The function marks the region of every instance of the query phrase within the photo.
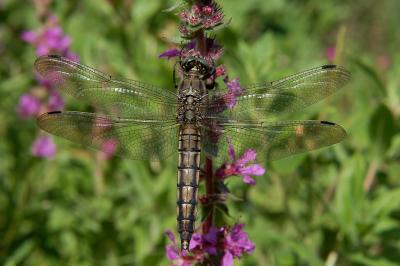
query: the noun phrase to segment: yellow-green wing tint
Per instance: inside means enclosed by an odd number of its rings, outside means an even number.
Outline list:
[[[87,66],[66,59],[55,55],[39,57],[35,62],[34,67],[41,77],[52,82],[53,85],[78,99],[86,102],[107,114],[119,117],[139,119],[163,119],[174,118],[176,115],[176,95],[166,89],[159,88],[136,81],[124,79],[114,79],[103,73]]]
[[[346,137],[346,131],[340,126],[331,122],[308,120],[306,121],[287,121],[267,123],[238,122],[236,121],[228,122],[210,127],[203,127],[203,147],[207,154],[216,158],[218,162],[223,162],[228,160],[228,141],[231,142],[237,154],[241,154],[247,149],[252,149],[258,152],[259,156],[265,156],[267,160],[274,160],[286,157],[292,155],[309,151],[332,145],[341,141]]]
[[[315,103],[334,93],[344,86],[351,78],[350,72],[339,66],[331,65],[320,66],[276,81],[257,84],[244,88],[244,93],[236,98],[236,106],[232,109],[227,109],[225,105],[224,101],[218,100],[218,96],[214,96],[214,101],[212,98],[209,107],[209,117],[222,117],[225,119],[243,120],[244,119],[255,119],[259,121],[264,121],[270,118],[271,115],[297,111]],[[216,112],[226,110],[218,114]]]
[[[169,121],[141,120],[114,118],[104,116],[100,116],[92,113],[76,112],[52,112],[46,113],[38,117],[38,124],[41,129],[50,133],[64,138],[76,143],[94,148],[100,150],[104,150],[105,146],[110,144],[115,145],[116,154],[128,158],[142,160],[150,160],[164,158],[176,152],[178,140],[178,124],[173,120]]]

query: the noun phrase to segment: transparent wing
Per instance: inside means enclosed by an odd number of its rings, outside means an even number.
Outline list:
[[[274,160],[300,153],[313,150],[332,145],[341,141],[346,137],[346,131],[340,126],[330,122],[309,120],[307,121],[287,121],[268,123],[239,122],[235,121],[224,123],[217,125],[205,125],[202,127],[203,139],[203,148],[209,156],[217,157],[217,162],[223,162],[228,161],[228,139],[233,145],[237,155],[241,155],[245,150],[250,149],[256,150],[261,157],[265,156],[267,160]]]
[[[78,99],[86,102],[100,110],[108,114],[120,117],[142,119],[162,119],[175,117],[176,109],[176,95],[168,90],[159,88],[139,82],[131,80],[117,79],[113,79],[109,76],[92,68],[86,66],[55,55],[39,57],[35,62],[34,67],[41,77],[52,82],[57,87]]]
[[[178,124],[174,121],[152,121],[115,118],[104,116],[100,116],[92,113],[76,112],[59,112],[54,112],[46,113],[40,116],[37,121],[40,128],[50,133],[64,138],[76,143],[102,150],[109,149],[115,149],[117,155],[134,159],[153,159],[166,157],[172,154],[177,149],[178,133]]]
[[[351,78],[350,73],[342,67],[331,65],[320,66],[273,82],[267,82],[253,85],[246,88],[241,96],[237,97],[237,101],[236,106],[232,109],[227,109],[225,102],[221,96],[213,96],[209,104],[209,117],[223,116],[228,119],[256,119],[260,121],[265,121],[269,115],[297,111],[319,101],[335,92],[345,85]]]

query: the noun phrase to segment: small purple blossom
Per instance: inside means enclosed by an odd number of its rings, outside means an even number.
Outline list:
[[[172,58],[181,56],[182,52],[181,50],[174,48],[172,48],[162,53],[157,57],[162,58],[167,58],[168,60]],[[184,51],[185,50],[193,50],[195,47],[196,46],[196,42],[194,41],[192,41],[185,45]]]
[[[245,224],[236,224],[231,227],[223,227],[219,228],[212,226],[206,234],[194,233],[190,244],[190,248],[193,258],[202,258],[196,261],[203,261],[207,263],[210,259],[212,257],[218,256],[221,260],[221,265],[228,266],[233,266],[233,262],[234,258],[240,258],[245,253],[250,254],[255,250],[255,245],[249,240],[248,235],[243,229]],[[167,248],[167,257],[171,260],[183,259],[176,250],[169,248]],[[175,243],[175,237],[171,242]],[[196,262],[195,260],[191,262]]]
[[[218,236],[221,232],[224,232],[222,230],[217,228],[218,227],[211,227],[209,231],[205,234],[199,234],[197,233],[193,234],[192,239],[190,243],[189,250],[201,249],[208,254],[212,256],[216,256],[217,254]]]
[[[23,41],[30,43],[34,43],[36,41],[37,37],[37,36],[36,32],[32,31],[25,31],[20,35],[22,36],[20,36]]]
[[[166,246],[166,254],[167,258],[173,263],[169,265],[172,266],[189,266],[194,265],[198,263],[202,263],[204,260],[204,253],[198,252],[191,255],[188,254],[186,250],[181,251],[172,232],[168,230],[165,232],[168,238],[168,239],[173,243]]]
[[[235,176],[239,175],[243,177],[243,182],[247,184],[254,185],[256,182],[250,175],[260,176],[265,173],[265,168],[258,164],[247,164],[250,162],[256,160],[257,155],[255,151],[251,149],[246,150],[240,158],[236,160],[236,155],[232,144],[229,141],[228,146],[228,154],[233,163],[225,163],[216,171],[215,176],[224,179],[231,176]]]
[[[18,112],[20,116],[20,117],[25,118],[37,116],[39,112],[41,104],[39,99],[33,95],[26,93],[21,96],[19,100],[18,108]]]
[[[223,98],[227,107],[230,109],[234,108],[234,105],[235,107],[237,101],[236,98],[241,95],[243,94],[243,90],[240,85],[239,79],[237,78],[234,79],[230,81],[225,80],[228,90],[228,93],[223,96]]]
[[[245,224],[235,224],[230,232],[226,233],[224,241],[225,245],[225,253],[223,257],[223,266],[229,266],[233,265],[233,257],[240,258],[243,253],[251,254],[255,250],[255,245],[249,240],[248,235],[243,229]]]
[[[36,50],[36,54],[39,56],[50,54],[58,54],[74,61],[80,61],[77,55],[70,51],[71,39],[69,36],[65,35],[62,29],[59,25],[58,18],[54,15],[49,15],[46,22],[41,29],[33,31],[34,30],[29,30],[22,32],[20,36],[22,40],[32,45]],[[59,92],[54,89],[54,86],[51,81],[36,76],[36,78],[39,84],[45,91],[39,100],[33,93],[27,93],[22,95],[19,100],[18,111],[19,115],[24,118],[38,115],[38,114],[41,109],[50,111],[61,110],[64,106],[64,102],[62,97]],[[56,152],[56,146],[51,138],[42,136],[36,139],[32,146],[31,151],[34,156],[49,158],[53,157]]]
[[[20,36],[22,40],[29,43],[35,47],[37,56],[47,55],[53,53],[59,54],[71,60],[75,61],[79,60],[78,59],[77,55],[71,52],[70,49],[71,41],[70,37],[65,35],[62,29],[58,24],[58,20],[55,15],[50,15],[44,28],[39,31],[34,31],[30,30],[22,32],[21,36]]]
[[[51,137],[47,136],[41,136],[36,139],[32,145],[31,149],[31,153],[35,156],[40,157],[50,158],[54,157],[54,156],[56,152],[56,147]]]
[[[186,37],[190,37],[200,27],[205,28],[203,29],[209,30],[214,28],[222,24],[223,24],[224,15],[220,7],[212,0],[211,3],[207,5],[201,4],[193,4],[191,8],[184,10],[180,13],[181,25],[180,30],[182,35]]]

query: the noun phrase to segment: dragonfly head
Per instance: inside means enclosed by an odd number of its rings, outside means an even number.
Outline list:
[[[192,76],[197,76],[202,79],[206,79],[213,75],[215,71],[215,70],[214,66],[207,63],[205,59],[198,57],[193,57],[188,57],[181,61],[180,65],[183,70],[185,74]]]

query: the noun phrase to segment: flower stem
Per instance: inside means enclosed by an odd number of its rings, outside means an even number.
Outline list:
[[[204,32],[204,30],[200,29],[196,34],[196,47],[201,54],[203,56],[207,55],[207,41]]]

